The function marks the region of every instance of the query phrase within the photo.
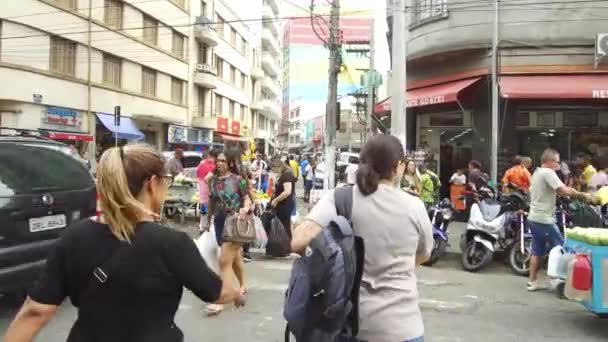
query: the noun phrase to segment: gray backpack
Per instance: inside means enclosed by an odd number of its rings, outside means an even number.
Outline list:
[[[359,293],[363,269],[364,251],[363,239],[355,236],[350,223],[353,198],[353,186],[335,189],[334,195],[338,216],[312,241],[302,257],[294,262],[284,305],[284,317],[287,322],[284,341],[289,342],[290,334],[294,335],[297,342],[345,342],[356,341],[359,319],[358,311]]]

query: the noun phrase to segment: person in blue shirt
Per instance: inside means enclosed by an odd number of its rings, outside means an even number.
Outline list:
[[[304,182],[306,182],[305,175],[306,168],[309,164],[308,158],[302,158],[302,160],[300,162],[300,174],[302,175]]]

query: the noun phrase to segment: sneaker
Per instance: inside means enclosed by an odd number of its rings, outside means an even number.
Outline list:
[[[531,292],[541,290],[546,290],[547,288],[547,286],[543,284],[542,285],[539,281],[536,281],[532,282],[528,282],[527,285],[527,290]]]
[[[252,258],[250,254],[246,253],[248,254],[244,254],[243,257],[244,262],[247,263],[252,262]]]

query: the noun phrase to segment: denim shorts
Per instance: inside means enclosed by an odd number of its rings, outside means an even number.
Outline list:
[[[547,224],[529,221],[530,229],[532,236],[532,256],[543,256],[549,253],[552,248],[564,244],[564,240],[556,224]]]
[[[208,214],[208,204],[202,204],[202,203],[198,206],[200,207],[199,211],[201,215],[205,215]]]

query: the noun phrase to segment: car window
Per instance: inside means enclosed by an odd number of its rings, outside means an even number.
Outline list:
[[[46,144],[0,144],[0,190],[0,196],[5,196],[52,191],[75,190],[84,189],[94,186],[94,181],[84,166],[70,155],[60,150],[57,146]]]
[[[350,156],[348,162],[351,164],[359,164],[359,159],[358,157]]]
[[[193,168],[198,166],[199,165],[202,158],[198,156],[185,156],[183,162],[183,167],[186,168]]]

